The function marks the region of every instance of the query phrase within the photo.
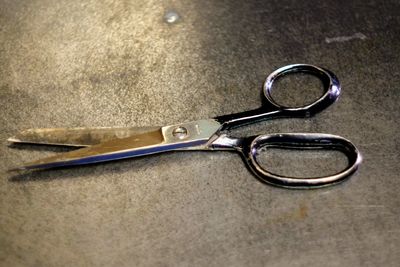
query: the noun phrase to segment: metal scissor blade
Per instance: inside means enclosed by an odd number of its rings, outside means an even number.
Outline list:
[[[110,140],[106,142],[58,155],[46,158],[36,161],[28,163],[22,166],[11,169],[14,170],[45,169],[59,167],[89,164],[94,163],[121,159],[157,153],[166,151],[182,149],[190,147],[197,147],[203,145],[206,147],[208,140],[217,132],[221,125],[214,120],[200,120],[198,121],[169,126],[161,127],[154,131],[132,136],[126,138]]]
[[[118,139],[127,138],[127,137],[144,133],[154,131],[161,127],[120,127],[116,128],[110,127],[97,127],[95,128],[53,128],[31,129],[25,130],[10,138],[6,141],[13,143],[21,143],[38,144],[55,145],[81,147],[90,146],[114,139]]]
[[[164,142],[164,140],[160,127],[158,130],[144,134],[128,137],[126,138],[110,140],[100,144],[91,146],[54,156],[35,161],[28,163],[23,166],[12,169],[13,170],[42,169],[76,165],[80,165],[130,157],[138,153],[137,148],[145,149],[149,149],[153,146],[158,145]]]

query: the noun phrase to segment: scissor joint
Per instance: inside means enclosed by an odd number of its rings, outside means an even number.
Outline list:
[[[184,123],[162,127],[162,132],[166,143],[185,142],[204,140],[205,143],[215,134],[222,125],[216,121],[212,119],[206,120],[201,120]]]

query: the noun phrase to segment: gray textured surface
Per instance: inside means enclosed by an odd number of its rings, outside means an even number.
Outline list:
[[[399,108],[400,9],[398,1],[164,1],[0,1],[0,139],[4,141],[0,147],[0,265],[5,266],[289,266],[396,266],[400,263]],[[344,184],[326,189],[311,191],[284,190],[259,183],[245,167],[239,156],[231,153],[175,153],[86,167],[15,176],[4,171],[11,166],[63,150],[33,147],[8,148],[5,139],[20,130],[35,127],[122,126],[157,125],[209,117],[259,106],[259,91],[265,76],[277,67],[300,62],[316,64],[334,70],[343,84],[343,94],[336,104],[312,119],[266,122],[244,129],[242,134],[287,131],[325,132],[345,136],[357,144],[365,157],[360,171]],[[168,25],[162,20],[168,10],[176,10],[181,17],[176,24]]]

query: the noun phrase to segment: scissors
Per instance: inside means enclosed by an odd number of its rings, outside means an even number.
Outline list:
[[[349,140],[336,135],[316,133],[277,133],[239,138],[229,135],[230,129],[264,120],[293,117],[302,118],[310,117],[328,107],[338,99],[341,88],[338,78],[328,70],[317,66],[306,64],[293,64],[277,69],[268,76],[263,86],[264,100],[260,108],[253,110],[206,119],[158,127],[128,128],[111,128],[29,129],[7,140],[13,143],[34,143],[83,147],[79,149],[31,162],[11,170],[36,170],[96,163],[141,156],[170,151],[201,150],[219,151],[224,150],[232,150],[239,153],[250,170],[263,182],[281,187],[292,188],[314,188],[323,187],[341,182],[355,172],[361,162],[361,156],[357,148]],[[257,158],[262,148],[268,152],[269,148],[333,150],[342,152],[348,158],[348,167],[334,175],[304,178],[283,176],[272,172],[263,167]],[[315,76],[323,82],[324,94],[314,102],[300,107],[289,107],[281,105],[274,101],[271,94],[274,82],[291,73],[307,73]]]

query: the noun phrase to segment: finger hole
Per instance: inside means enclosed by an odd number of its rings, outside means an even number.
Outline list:
[[[349,141],[339,136],[326,134],[310,133],[289,133],[285,134],[274,134],[251,137],[247,139],[250,144],[244,155],[247,155],[247,162],[253,171],[259,178],[265,182],[279,186],[291,188],[315,188],[322,187],[341,182],[356,171],[361,161],[361,156],[355,146]],[[270,154],[274,149],[278,149],[279,156],[275,153]],[[263,152],[269,157],[263,159]]]
[[[322,97],[326,93],[326,89],[328,85],[320,78],[315,75],[311,73],[301,73],[289,73],[282,76],[278,77],[274,81],[269,93],[274,102],[280,106],[290,108],[297,108],[306,106],[313,103]]]
[[[324,176],[330,176],[341,172],[347,168],[349,164],[349,161],[347,157],[343,152],[336,150],[329,150],[307,149],[308,150],[301,149],[277,147],[270,146],[268,147],[263,147],[258,150],[255,158],[260,167],[276,175],[297,178],[314,178]]]

